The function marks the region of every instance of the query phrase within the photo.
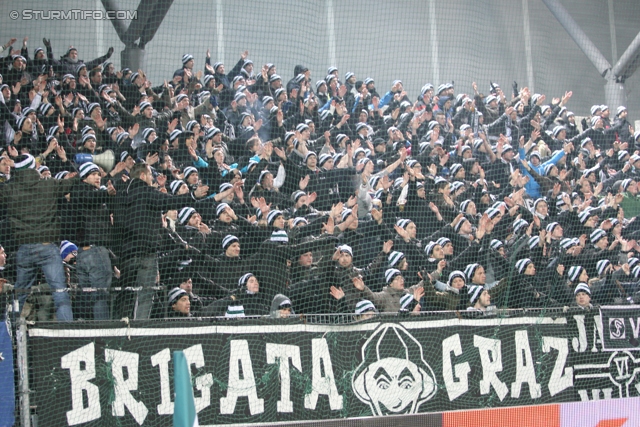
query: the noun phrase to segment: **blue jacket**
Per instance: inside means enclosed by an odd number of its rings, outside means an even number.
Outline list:
[[[542,197],[539,190],[540,186],[524,167],[519,163],[520,168],[522,173],[530,178],[528,183],[525,186],[525,190],[529,196],[535,199]],[[558,161],[564,157],[565,153],[562,149],[554,155],[551,159],[546,162],[542,163],[535,167],[529,160],[528,165],[540,175],[544,175],[545,166],[550,165],[550,164],[555,165]],[[520,148],[519,153],[520,159],[526,159],[526,154],[524,148]]]

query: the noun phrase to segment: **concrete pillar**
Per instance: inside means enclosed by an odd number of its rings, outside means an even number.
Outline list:
[[[605,86],[605,96],[606,104],[613,113],[611,114],[613,115],[618,107],[623,105],[626,106],[626,100],[625,87],[624,83],[618,83],[614,80],[607,79]]]
[[[136,70],[145,68],[145,50],[137,47],[133,47],[127,46],[121,53],[121,63],[123,68],[129,68],[135,72]]]

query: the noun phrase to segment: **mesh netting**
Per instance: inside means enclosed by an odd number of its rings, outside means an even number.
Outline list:
[[[635,92],[638,43],[633,1],[585,5],[581,2],[405,2],[205,2],[168,1],[64,3],[45,8],[40,2],[4,3],[1,54],[0,259],[3,306],[10,320],[36,322],[28,338],[30,382],[18,388],[24,413],[32,389],[32,413],[41,425],[164,425],[172,412],[171,351],[187,349],[203,424],[295,421],[525,405],[636,396],[639,388],[620,371],[623,359],[635,363],[640,272],[638,236],[640,154],[633,120],[640,108]],[[565,358],[574,370],[617,365],[619,379],[610,381],[598,372],[576,375],[560,368]],[[378,364],[383,359],[410,361],[406,371],[391,372],[402,364]],[[279,400],[287,374],[290,398]],[[598,312],[597,306],[621,306],[615,311]],[[282,360],[292,365],[285,375]]]

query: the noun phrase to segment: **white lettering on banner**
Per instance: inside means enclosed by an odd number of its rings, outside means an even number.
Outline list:
[[[257,390],[247,340],[230,340],[230,347],[229,370],[229,376],[227,392],[227,397],[220,398],[220,414],[234,414],[238,397],[243,396],[248,397],[250,413],[252,415],[258,414],[264,412],[264,400],[257,397]],[[242,369],[242,378],[240,378],[240,369]]]
[[[597,345],[599,342],[601,350],[603,347],[604,338],[603,335],[603,329],[602,318],[599,314],[593,317],[595,326],[593,332],[593,346],[590,352],[598,352]]]
[[[98,386],[88,381],[96,378],[95,361],[95,347],[93,342],[67,354],[61,358],[61,368],[69,370],[70,376],[72,409],[66,413],[67,421],[69,426],[85,423],[101,418],[101,410]],[[83,404],[83,391],[86,391],[87,401],[86,409]],[[81,367],[84,363],[84,369]]]
[[[585,324],[585,315],[574,315],[578,332],[578,338],[574,337],[572,340],[572,344],[574,351],[582,353],[586,351],[588,346],[587,332]],[[593,317],[593,322],[594,326],[592,335],[593,341],[593,345],[590,352],[598,352],[597,344],[600,344],[601,349],[603,344],[603,328],[601,316],[597,315]]]
[[[158,366],[160,375],[160,390],[161,402],[157,406],[157,411],[159,415],[169,415],[173,414],[174,408],[174,402],[171,401],[171,397],[169,373],[169,363],[171,360],[170,348],[166,348],[150,357],[151,358],[152,366]]]
[[[471,370],[470,366],[468,362],[457,364],[453,368],[451,357],[452,351],[455,356],[461,356],[462,350],[459,333],[444,339],[442,345],[443,371],[442,373],[449,398],[451,402],[468,391],[468,375]],[[460,380],[455,382],[454,375],[454,368],[455,370],[455,376]]]
[[[520,398],[521,387],[523,383],[527,383],[529,387],[530,395],[532,399],[541,398],[541,387],[536,381],[536,376],[534,364],[529,345],[528,334],[527,330],[515,331],[516,359],[516,377],[511,386],[511,398]]]
[[[579,352],[585,352],[587,348],[588,343],[587,342],[587,337],[585,323],[585,315],[574,315],[573,318],[575,319],[578,332],[578,337],[572,339],[572,344],[574,351]]]
[[[613,361],[616,367],[616,374],[613,378],[618,382],[626,382],[631,376],[629,369],[629,356],[624,355],[620,357],[613,357]]]
[[[575,326],[557,336],[543,336],[541,349],[545,356],[539,360],[533,360],[527,326],[518,326],[511,337],[485,338],[479,335],[466,336],[462,333],[451,334],[442,341],[442,349],[432,348],[425,355],[430,363],[442,356],[442,383],[451,402],[471,392],[485,396],[494,393],[502,402],[508,396],[515,401],[541,398],[543,386],[549,397],[561,396],[590,383],[581,383],[582,379],[603,378],[589,385],[598,389],[576,390],[582,400],[611,399],[613,390],[605,385],[610,381],[621,387],[620,397],[626,397],[634,386],[640,393],[640,383],[633,379],[637,363],[634,355],[631,360],[621,353],[612,353],[608,363],[598,363],[600,354],[589,355],[602,351],[603,336],[602,317],[594,316],[592,320],[584,315],[574,315]],[[265,413],[265,399],[275,399],[277,412],[292,414],[302,410],[317,410],[319,397],[324,394],[332,411],[342,410],[345,405],[344,396],[337,387],[336,375],[343,379],[344,371],[335,372],[327,340],[306,335],[297,344],[261,343],[233,339],[229,340],[228,381],[223,390],[214,392],[213,372],[228,361],[213,357],[210,362],[213,366],[206,366],[204,352],[210,352],[209,341],[202,342],[193,336],[192,346],[184,350],[193,378],[194,397],[197,412],[210,415],[212,399],[220,399],[219,414],[241,415],[242,409],[237,408],[238,399],[246,396],[251,415]],[[156,407],[158,416],[167,417],[174,413],[171,355],[172,348],[161,348],[148,359],[126,349],[97,349],[93,342],[61,356],[60,365],[69,372],[71,395],[61,412],[65,411],[68,424],[73,426],[101,419],[100,391],[114,396],[109,417],[128,417],[130,413],[138,424],[151,421],[147,408]],[[279,401],[274,394],[260,397],[256,382],[265,372],[274,372],[278,363],[280,393]],[[640,319],[625,313],[626,337],[640,336]],[[310,377],[311,385],[298,395],[291,377],[298,374]],[[145,336],[176,336],[172,328],[147,330]],[[110,366],[114,390],[109,390],[103,370],[98,368],[106,361]],[[238,327],[239,333],[231,337],[249,337],[260,332],[259,328]],[[265,360],[252,360],[250,350],[260,351],[255,345],[265,345]],[[568,365],[570,352],[581,353],[586,364]],[[139,382],[139,378],[153,378],[160,381],[152,385],[151,395]],[[503,367],[501,348],[504,339],[515,352],[510,351]],[[536,362],[549,368],[543,380],[536,377]],[[371,326],[349,325],[347,332],[359,331],[369,333]],[[311,365],[302,367],[301,351],[311,355]],[[472,367],[482,369],[482,375],[471,376]],[[426,364],[421,351],[416,358]],[[521,389],[525,383],[529,388],[529,395]],[[99,390],[97,377],[104,390]],[[387,323],[376,323],[379,328]],[[292,332],[305,333],[303,329]],[[508,365],[508,374],[503,372]],[[254,371],[253,362],[258,363]]]
[[[125,415],[125,405],[139,426],[142,425],[148,413],[148,410],[142,401],[137,402],[130,392],[138,389],[138,363],[139,355],[135,353],[109,349],[105,349],[105,359],[108,364],[111,364],[111,371],[114,381],[114,390],[115,398],[112,404],[112,415],[121,417]],[[126,367],[128,377],[125,381],[123,371]]]
[[[213,384],[213,377],[211,373],[209,373],[197,377],[194,382],[196,390],[200,391],[200,397],[196,397],[194,392],[194,401],[197,414],[211,404],[211,392],[210,390]],[[184,350],[185,357],[190,368],[192,364],[197,368],[202,368],[205,366],[203,350],[201,344],[197,344]]]
[[[291,365],[301,372],[302,372],[299,346],[267,343],[266,348],[267,364],[279,363],[279,372],[281,387],[280,400],[277,401],[277,412],[286,413],[293,413],[293,402],[291,401],[290,390],[291,385],[290,380],[290,373],[289,360],[291,360]]]
[[[479,383],[481,394],[489,394],[492,386],[495,390],[501,402],[505,398],[509,391],[507,386],[497,377],[497,373],[502,371],[501,346],[501,341],[497,339],[492,339],[474,335],[474,346],[478,348],[481,360],[483,371],[483,378]]]
[[[633,318],[629,318],[630,323],[632,328],[632,334],[633,338],[637,339],[639,337],[640,333],[640,317],[637,317],[635,323]]]
[[[334,377],[332,364],[327,343],[325,339],[312,339],[312,391],[304,397],[304,408],[315,410],[319,395],[323,394],[328,396],[331,410],[341,410],[343,407],[343,396],[339,394],[337,388]],[[324,375],[322,373],[323,369]]]
[[[592,399],[589,399],[588,390],[577,390],[580,397],[581,401],[599,400],[607,400],[612,399],[612,393],[613,389],[611,388],[601,389],[591,389],[592,395]],[[600,396],[601,390],[603,394],[603,398],[601,399],[601,394]]]
[[[558,355],[553,370],[549,379],[548,388],[551,396],[554,396],[564,390],[573,386],[573,367],[565,367],[567,358],[569,352],[568,343],[568,339],[555,337],[543,336],[543,352],[548,353],[550,352],[552,348],[558,350]]]

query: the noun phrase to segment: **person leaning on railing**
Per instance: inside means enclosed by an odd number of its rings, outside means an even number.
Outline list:
[[[119,250],[120,261],[123,277],[122,281],[125,286],[139,286],[143,288],[137,295],[137,303],[134,318],[139,319],[148,319],[151,313],[153,294],[151,287],[155,285],[158,273],[157,251],[159,246],[160,230],[162,226],[162,213],[170,209],[177,208],[191,203],[207,194],[208,187],[204,186],[199,187],[192,193],[187,193],[181,196],[173,196],[159,191],[153,187],[154,180],[150,166],[144,163],[134,165],[130,175],[131,179],[124,188],[116,194],[114,218],[115,233],[113,237],[121,243]]]
[[[19,300],[21,309],[27,297],[26,291],[35,283],[37,271],[41,268],[50,287],[54,290],[53,297],[58,321],[73,321],[73,316],[70,298],[67,292],[54,292],[66,288],[65,276],[58,246],[60,239],[60,227],[56,204],[58,199],[68,192],[77,181],[76,179],[57,180],[42,180],[39,173],[35,170],[36,162],[33,156],[27,154],[16,157],[15,170],[9,183],[0,187],[0,201],[7,210],[13,238],[18,248],[16,256],[17,264],[17,275],[15,287],[20,293]]]
[[[78,247],[76,270],[79,288],[97,288],[97,291],[80,293],[78,297],[81,300],[77,304],[81,312],[75,314],[78,318],[98,320],[108,320],[110,316],[107,291],[111,286],[113,274],[110,251],[112,226],[107,202],[117,193],[110,180],[106,184],[105,189],[101,188],[100,168],[91,161],[80,165],[79,172],[81,182],[74,186],[70,195],[70,199],[75,216],[79,220],[75,223],[77,232],[74,242]]]

